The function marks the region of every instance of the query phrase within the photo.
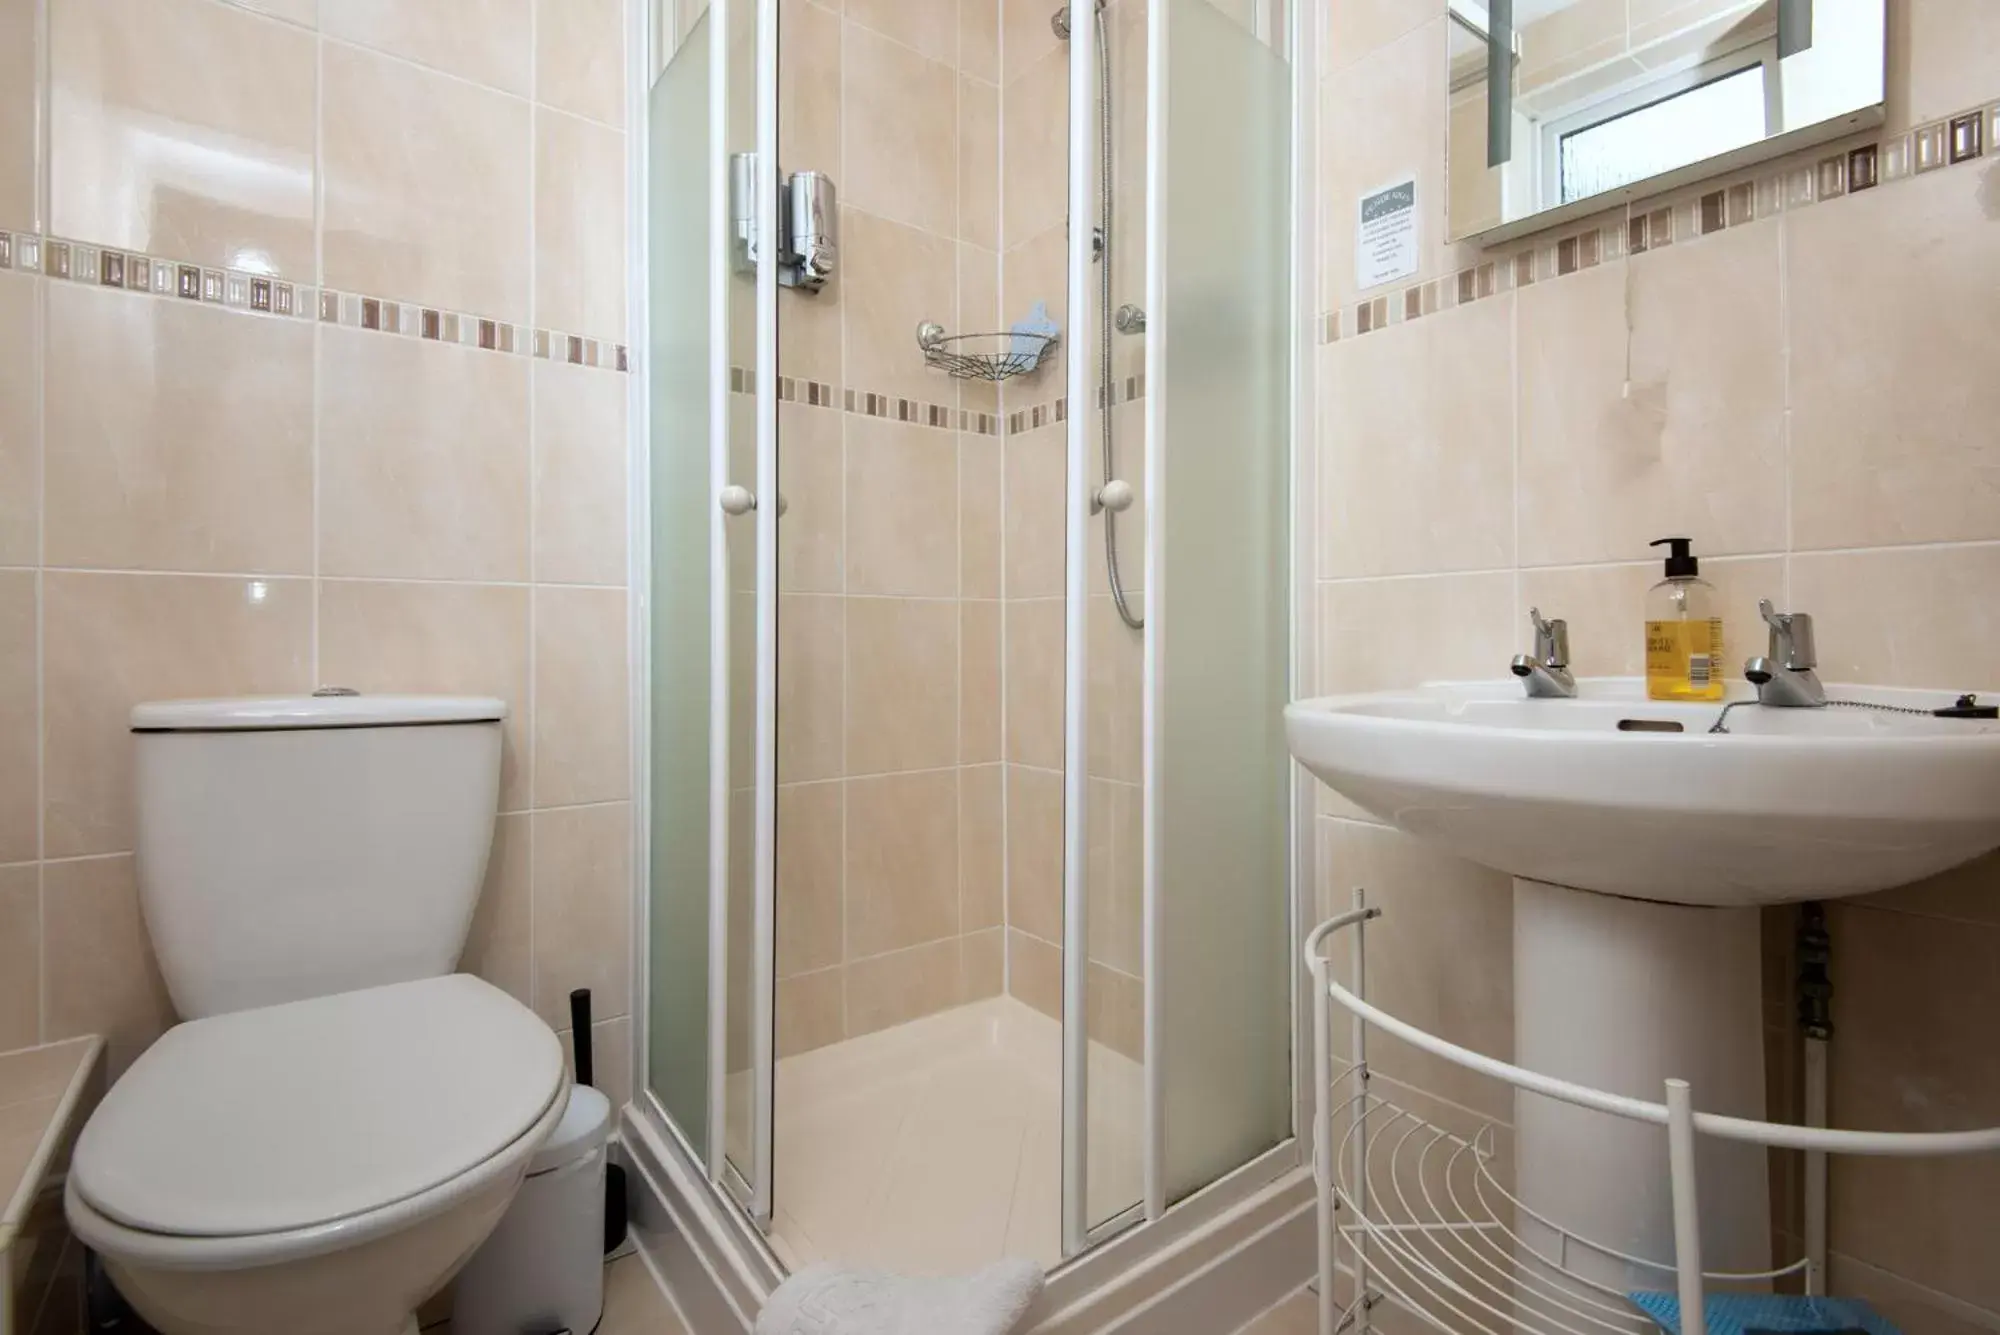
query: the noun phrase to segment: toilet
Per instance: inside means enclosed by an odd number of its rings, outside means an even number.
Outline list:
[[[100,1255],[127,1301],[163,1335],[406,1335],[420,1303],[444,1286],[495,1227],[567,1104],[568,1084],[558,1038],[532,1011],[486,982],[454,971],[477,905],[497,813],[504,704],[500,699],[340,694],[303,697],[157,702],[133,709],[140,897],[156,955],[181,1022],[135,1061],[90,1118],[76,1144],[64,1201],[73,1232]]]

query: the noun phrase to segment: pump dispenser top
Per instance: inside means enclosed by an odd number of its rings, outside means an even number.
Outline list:
[[[1720,700],[1725,692],[1723,669],[1725,642],[1715,586],[1699,577],[1699,562],[1692,552],[1692,538],[1676,537],[1655,540],[1650,546],[1670,549],[1664,563],[1665,578],[1648,591],[1646,607],[1646,680],[1649,699],[1688,701]]]

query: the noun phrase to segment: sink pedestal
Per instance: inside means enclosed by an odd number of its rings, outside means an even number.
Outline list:
[[[1697,1110],[1761,1119],[1766,1112],[1759,910],[1693,907],[1611,897],[1519,878],[1514,881],[1515,1062],[1528,1069],[1594,1088],[1658,1103],[1670,1076],[1689,1081]],[[1515,1092],[1517,1194],[1530,1207],[1580,1236],[1626,1253],[1671,1263],[1674,1253],[1666,1130]],[[1770,1268],[1768,1169],[1763,1148],[1700,1137],[1698,1167],[1705,1269],[1754,1272]],[[1571,1246],[1568,1268],[1618,1289],[1673,1289],[1672,1275],[1617,1263]],[[1554,1234],[1524,1216],[1519,1231],[1539,1252],[1557,1255]]]

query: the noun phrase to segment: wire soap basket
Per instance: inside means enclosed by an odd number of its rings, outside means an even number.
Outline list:
[[[942,325],[927,321],[917,329],[917,341],[927,365],[959,379],[1002,381],[1037,370],[1045,363],[1059,342],[1059,336],[1023,332],[947,335]]]

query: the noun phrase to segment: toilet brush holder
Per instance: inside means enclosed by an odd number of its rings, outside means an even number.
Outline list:
[[[589,989],[574,989],[570,995],[572,1030],[573,1061],[576,1083],[594,1087],[594,1042],[591,1021],[591,994]],[[624,1243],[627,1232],[627,1188],[625,1168],[612,1162],[606,1169],[603,1250],[608,1255]]]

